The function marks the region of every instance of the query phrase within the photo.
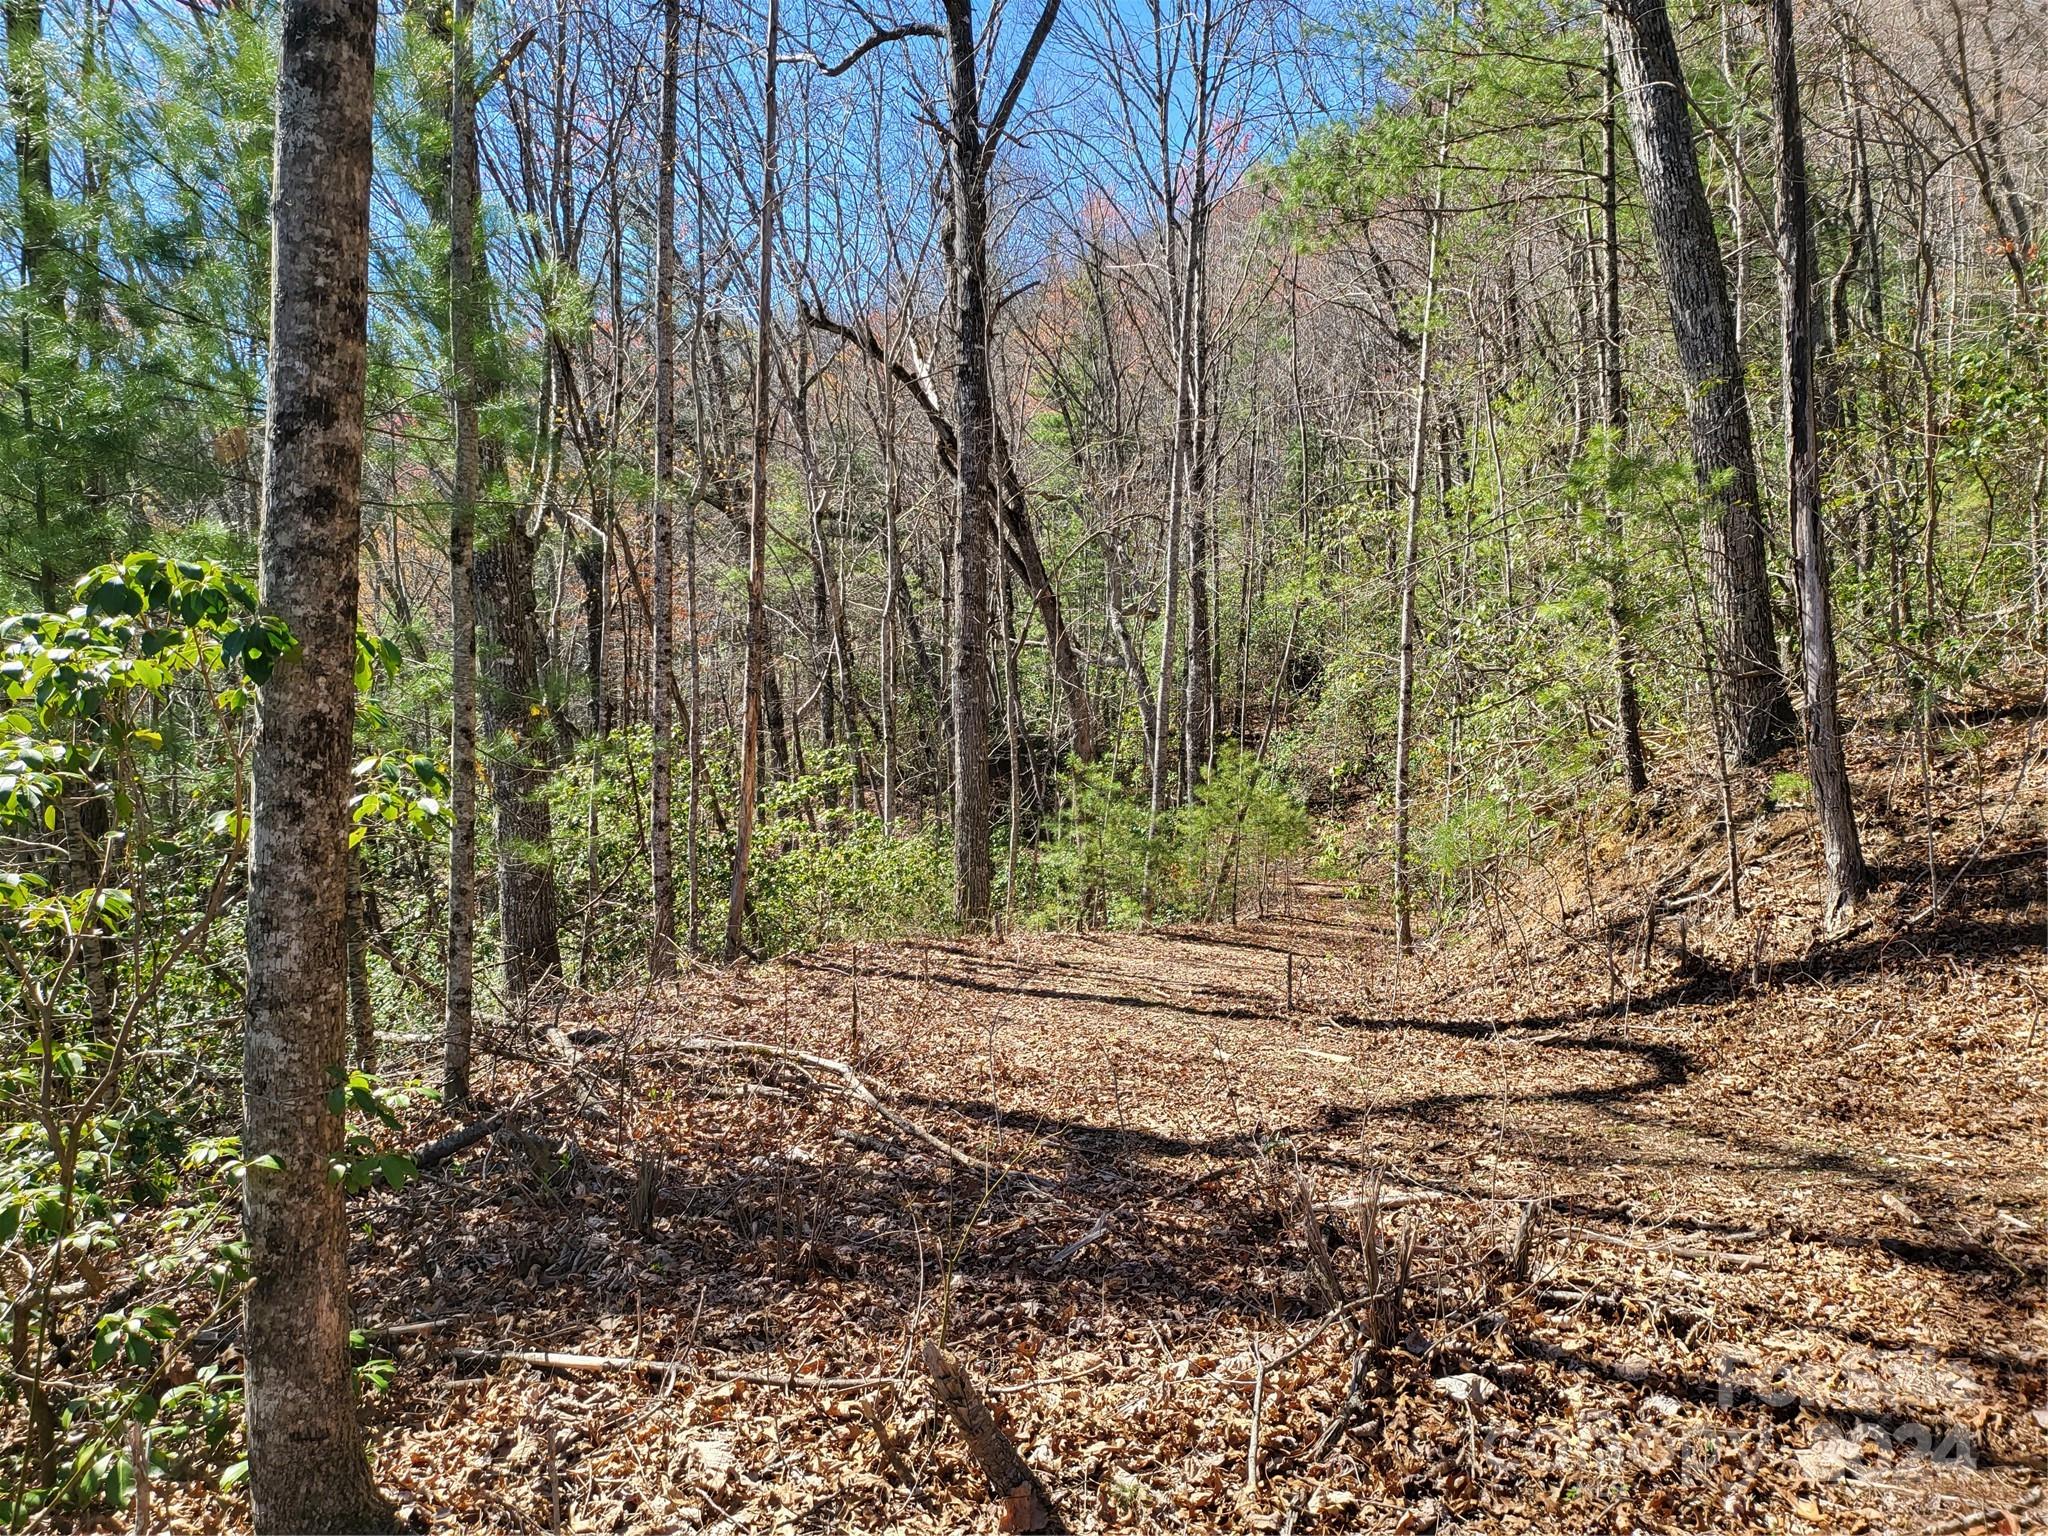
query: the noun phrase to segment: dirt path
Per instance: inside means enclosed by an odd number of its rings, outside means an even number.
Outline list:
[[[400,1357],[427,1365],[450,1343],[678,1361],[673,1378],[411,1368],[383,1407],[413,1499],[472,1528],[545,1529],[558,1500],[566,1529],[993,1530],[994,1506],[914,1377],[821,1391],[713,1379],[721,1371],[895,1379],[911,1342],[943,1328],[1080,1529],[1907,1530],[2022,1504],[2048,1450],[2047,1263],[2048,1041],[2037,1040],[2039,956],[2013,948],[1841,951],[1827,976],[1732,977],[1701,961],[1634,966],[1579,943],[1540,959],[1477,946],[1394,965],[1376,925],[1327,887],[1299,886],[1284,913],[1222,929],[880,946],[692,979],[663,996],[611,997],[563,1015],[578,1066],[550,1077],[554,1126],[574,1130],[583,1171],[574,1189],[542,1192],[499,1153],[391,1201],[362,1257],[384,1319],[464,1314]],[[1332,1326],[1296,1201],[1360,1195],[1377,1178],[1391,1195],[1382,1270],[1408,1245],[1411,1283],[1347,1413],[1358,1351]],[[903,1114],[1014,1173],[993,1181],[930,1157],[863,1108],[756,1062],[706,1065],[669,1044],[699,1032],[754,1038],[858,1062]],[[1339,1287],[1365,1292],[1363,1234],[1342,1214],[1318,1224]],[[661,1158],[662,1212],[645,1235],[626,1220],[636,1166]],[[1524,1284],[1505,1272],[1523,1202],[1536,1202],[1534,1268]],[[1247,1470],[1255,1386],[1260,1399],[1257,1486]],[[1256,1364],[1305,1339],[1309,1346],[1260,1381]],[[534,1086],[533,1070],[505,1068],[496,1095]],[[1461,1402],[1440,1382],[1483,1377]]]

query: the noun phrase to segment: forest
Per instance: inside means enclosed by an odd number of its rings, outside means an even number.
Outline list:
[[[6,0],[0,343],[0,1517],[10,1532],[1552,1532],[2017,1533],[2048,1520],[2048,258],[2048,6],[2041,0],[267,0]]]

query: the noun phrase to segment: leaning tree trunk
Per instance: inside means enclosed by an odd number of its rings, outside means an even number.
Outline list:
[[[1754,765],[1793,739],[1796,727],[1775,647],[1757,474],[1742,363],[1719,241],[1699,168],[1681,67],[1664,0],[1608,0],[1607,17],[1620,84],[1627,101],[1631,137],[1687,391],[1696,476],[1707,511],[1704,533],[1717,630],[1715,650],[1731,743],[1739,762]]]
[[[289,625],[297,643],[260,689],[254,749],[245,936],[248,973],[243,1068],[244,1227],[251,1275],[241,1334],[253,1525],[264,1532],[393,1531],[395,1514],[373,1483],[354,1406],[344,1194],[328,1170],[343,1151],[344,1118],[328,1106],[333,1077],[347,1062],[345,926],[365,381],[375,10],[373,0],[288,0],[283,17],[274,160],[272,312],[260,584],[263,607]]]
[[[1788,467],[1805,695],[1804,729],[1827,870],[1826,903],[1830,922],[1857,906],[1869,885],[1855,815],[1838,713],[1837,664],[1832,624],[1826,541],[1821,511],[1812,319],[1815,257],[1808,206],[1809,194],[1790,0],[1766,0],[1765,21],[1771,68],[1776,159],[1776,226],[1783,326],[1783,361]]]
[[[1055,679],[1068,712],[1075,758],[1092,763],[1101,750],[1083,659],[1074,639],[1032,523],[1029,501],[1001,420],[994,422],[992,442],[993,506],[998,525],[996,541],[1004,561],[1028,589],[1045,630]],[[871,328],[849,326],[808,307],[803,312],[808,324],[855,344],[915,401],[932,427],[941,472],[958,480],[957,443],[953,426],[920,361],[914,368],[898,360]],[[900,560],[888,585],[912,640],[919,679],[934,675],[901,581]]]

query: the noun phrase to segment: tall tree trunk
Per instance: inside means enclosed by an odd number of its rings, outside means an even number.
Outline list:
[[[48,106],[47,70],[43,56],[43,7],[40,0],[6,0],[7,96],[13,123],[21,273],[28,300],[21,314],[19,391],[24,439],[34,439],[39,417],[35,374],[39,351],[57,338],[38,335],[63,325],[63,300],[56,263],[57,245]],[[48,612],[57,609],[62,576],[52,543],[48,475],[41,453],[29,464],[31,513],[36,532],[35,568],[38,605]]]
[[[1799,602],[1805,706],[1804,729],[1827,870],[1826,904],[1830,923],[1857,907],[1868,887],[1841,733],[1826,540],[1821,505],[1812,320],[1815,258],[1808,205],[1809,191],[1790,0],[1765,0],[1765,24],[1771,71],[1776,162],[1776,226],[1783,326],[1783,379],[1796,586]]]
[[[1023,638],[1018,630],[1011,582],[1007,573],[997,573],[1000,608],[1007,764],[1007,807],[1004,927],[1015,923],[1017,869],[1020,842],[1023,717],[1019,695],[1020,671],[1018,663]]]
[[[725,957],[731,961],[743,951],[751,852],[758,795],[763,714],[770,686],[765,599],[765,566],[768,531],[767,500],[767,464],[770,441],[770,391],[773,326],[774,233],[777,217],[776,179],[779,0],[768,0],[763,91],[763,133],[756,297],[756,355],[753,382],[753,451],[748,528],[748,604],[744,717],[734,856],[725,940]],[[778,718],[775,735],[779,744],[782,732]]]
[[[474,559],[476,505],[481,492],[475,342],[479,303],[474,244],[478,204],[469,5],[458,2],[452,16],[449,106],[450,158],[444,179],[449,242],[449,355],[454,458],[449,530],[451,611],[450,845],[443,1042],[443,1093],[457,1104],[469,1099],[473,1025],[478,788],[477,653]]]
[[[1178,626],[1187,494],[1187,440],[1190,434],[1190,369],[1188,325],[1192,301],[1183,293],[1175,317],[1176,376],[1172,460],[1169,467],[1168,500],[1165,539],[1166,558],[1156,691],[1153,706],[1155,728],[1152,740],[1147,832],[1148,845],[1154,837],[1166,790],[1177,657],[1185,642]],[[1149,905],[1150,850],[1147,855],[1147,900]],[[1191,282],[1194,271],[1190,263],[1182,282]]]
[[[1607,439],[1603,453],[1611,471],[1613,457],[1623,450],[1627,426],[1621,298],[1620,246],[1618,220],[1619,186],[1616,67],[1611,43],[1605,56],[1606,99],[1602,117],[1601,418]],[[1629,794],[1640,795],[1648,788],[1647,757],[1641,730],[1641,709],[1636,677],[1636,649],[1626,561],[1625,532],[1611,483],[1603,485],[1602,506],[1610,561],[1609,616],[1614,665],[1617,746]]]
[[[1716,658],[1732,745],[1739,763],[1753,766],[1793,739],[1796,726],[1776,653],[1751,423],[1728,280],[1696,153],[1680,62],[1664,0],[1607,0],[1607,21],[1621,87],[1627,100],[1632,142],[1662,273],[1681,367],[1685,377],[1696,474],[1706,515],[1703,529],[1716,622]]]
[[[1393,795],[1394,804],[1393,897],[1397,947],[1404,955],[1413,949],[1413,901],[1410,847],[1410,774],[1418,621],[1416,605],[1419,564],[1418,548],[1434,361],[1434,333],[1451,109],[1448,99],[1442,109],[1434,191],[1428,218],[1426,268],[1406,492],[1404,530],[1399,575],[1397,707]]]
[[[1194,289],[1191,322],[1191,438],[1187,471],[1186,519],[1188,528],[1188,651],[1183,700],[1183,792],[1191,797],[1213,757],[1214,621],[1208,576],[1212,553],[1209,514],[1209,354],[1206,257],[1207,219],[1198,212],[1190,224],[1188,256]],[[1201,169],[1204,150],[1197,144],[1197,201],[1205,196]]]
[[[253,1522],[257,1530],[307,1532],[393,1531],[396,1515],[374,1486],[355,1412],[343,1191],[328,1170],[343,1151],[344,1118],[328,1106],[333,1077],[347,1062],[345,926],[368,299],[369,203],[376,9],[371,0],[286,0],[275,128],[272,307],[260,585],[263,607],[289,625],[297,643],[260,689],[253,763],[245,937],[248,973],[243,1068],[244,1225],[251,1276],[241,1331]]]
[[[885,835],[894,835],[897,782],[896,653],[897,600],[902,570],[898,531],[902,483],[894,433],[896,419],[893,393],[878,367],[876,385],[882,419],[881,450],[884,474],[883,519],[884,589],[878,628],[881,754],[880,816]]]
[[[706,402],[706,290],[705,263],[706,187],[703,175],[692,177],[694,202],[693,235],[695,317],[691,332],[691,372],[696,484],[683,511],[686,622],[688,626],[689,675],[687,732],[688,774],[686,821],[686,947],[692,955],[699,953],[701,932],[700,841],[702,798],[702,672],[697,533],[703,494],[713,475],[710,411]],[[702,45],[703,15],[696,13],[692,55],[692,120],[694,139],[693,163],[701,166],[703,135],[702,80],[704,51]]]
[[[481,431],[480,405],[505,383],[501,360],[480,354],[489,308],[489,282],[479,245],[480,181],[469,7],[464,2],[455,13],[449,176],[451,294],[463,296],[451,319],[464,334],[464,358],[455,358],[458,387],[470,391],[473,492],[477,531],[473,573],[482,754],[491,789],[502,978],[507,1001],[520,1005],[533,989],[562,976],[558,896],[552,849],[552,816],[544,795],[550,770],[544,747],[550,723],[541,685],[541,645],[533,582],[537,535],[521,508],[483,490],[504,484],[503,443]],[[464,280],[456,281],[458,252],[464,261]],[[458,421],[457,450],[462,453],[463,425]]]
[[[491,509],[492,535],[481,542],[475,563],[480,641],[480,705],[491,790],[502,971],[506,997],[515,1004],[562,975],[559,935],[559,901],[552,851],[552,815],[545,795],[551,768],[542,747],[547,726],[541,690],[533,578],[535,542],[518,507],[500,505]]]
[[[1186,472],[1189,601],[1186,669],[1182,711],[1183,793],[1191,797],[1213,758],[1215,721],[1215,635],[1209,565],[1211,560],[1210,481],[1215,406],[1208,265],[1211,192],[1209,158],[1215,86],[1210,65],[1216,30],[1210,7],[1204,3],[1190,22],[1197,32],[1192,59],[1194,93],[1193,156],[1186,244],[1188,314],[1185,325],[1189,364],[1190,415]]]
[[[676,961],[672,809],[672,706],[675,600],[673,562],[675,490],[675,352],[673,294],[676,257],[674,241],[680,0],[664,0],[662,65],[657,163],[655,311],[654,446],[655,470],[653,517],[650,716],[652,743],[650,778],[650,855],[652,886],[652,931],[649,960],[651,974],[660,978],[674,973]]]
[[[978,57],[971,0],[945,0],[949,62],[947,143],[956,355],[954,373],[956,460],[954,521],[952,534],[953,628],[951,699],[954,734],[954,905],[959,922],[983,926],[990,916],[991,884],[987,669],[988,565],[994,447],[994,403],[989,375],[986,291],[987,185],[980,116]]]

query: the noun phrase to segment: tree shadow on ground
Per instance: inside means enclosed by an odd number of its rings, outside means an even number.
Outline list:
[[[1056,1090],[1050,1079],[1019,1085],[1020,1103],[942,1089],[895,1091],[891,1102],[957,1144],[1017,1161],[1044,1180],[970,1175],[896,1138],[842,1100],[813,1099],[710,1133],[694,1101],[689,1139],[623,1132],[587,1152],[593,1178],[546,1197],[473,1165],[392,1198],[380,1248],[397,1273],[377,1301],[385,1318],[457,1310],[560,1327],[520,1347],[594,1348],[566,1329],[627,1323],[637,1354],[709,1364],[806,1358],[821,1372],[894,1372],[909,1329],[928,1326],[942,1286],[960,1338],[1113,1340],[1239,1337],[1246,1326],[1299,1326],[1323,1315],[1309,1277],[1298,1210],[1266,1181],[1299,1165],[1324,1191],[1384,1176],[1405,1187],[1448,1187],[1393,1162],[1456,1144],[1469,1154],[1486,1116],[1517,1116],[1515,1156],[1559,1181],[1549,1206],[1559,1219],[1657,1236],[1628,1194],[1664,1169],[1712,1177],[1817,1175],[1865,1189],[1940,1192],[1843,1144],[1800,1145],[1829,1128],[1803,1119],[1785,1136],[1687,1092],[1705,1071],[1700,1049],[1628,1033],[1628,1024],[1718,1007],[1753,990],[1749,971],[1698,960],[1653,991],[1514,1020],[1340,1012],[1329,1025],[1371,1049],[1416,1051],[1417,1073],[1380,1069],[1367,1084],[1300,1079],[1297,1091],[1229,1108],[1238,1123],[1180,1134],[1116,1117],[1031,1106]],[[883,966],[813,956],[806,969],[906,990],[927,1014],[985,996],[1075,1005],[1071,1028],[1103,1034],[1171,1028],[1173,1015],[1216,1022],[1219,1036],[1286,1042],[1279,1008],[1217,1002],[1247,971],[1239,952],[1285,953],[1290,930],[1359,929],[1323,916],[1274,917],[1264,933],[1153,936],[1127,949],[1089,940],[1037,967],[1010,954],[940,944],[888,951]],[[1764,984],[1784,990],[1944,964],[1944,954],[2004,955],[2039,948],[2038,926],[1962,915],[1894,941],[1851,936]],[[1762,1201],[1767,1236],[1852,1252],[1878,1270],[1909,1263],[1971,1315],[2014,1316],[2041,1271],[2004,1275],[1932,1249],[1918,1256],[1885,1246],[1884,1235],[1804,1220],[1790,1203]],[[1512,1047],[1516,1080],[1472,1091],[1416,1079],[1463,1069],[1419,1058],[1431,1040]],[[652,1235],[631,1233],[623,1214],[636,1141],[670,1158]],[[1656,1387],[1594,1350],[1558,1357],[1557,1368],[1718,1404],[1721,1382],[1678,1374]],[[1732,1244],[1758,1232],[1703,1210],[1659,1225]],[[621,1093],[678,1091],[660,1064],[620,1056]],[[1223,1120],[1220,1085],[1181,1080],[1138,1108],[1171,1119],[1179,1098],[1207,1095]],[[1152,954],[1203,955],[1159,973],[1188,997],[1147,996],[1137,987]],[[1985,862],[1983,880],[2025,883],[2027,870],[2005,859]],[[1597,1138],[1606,1126],[1637,1132],[1651,1145],[1619,1147]],[[1988,1351],[2016,1381],[2031,1365]]]

